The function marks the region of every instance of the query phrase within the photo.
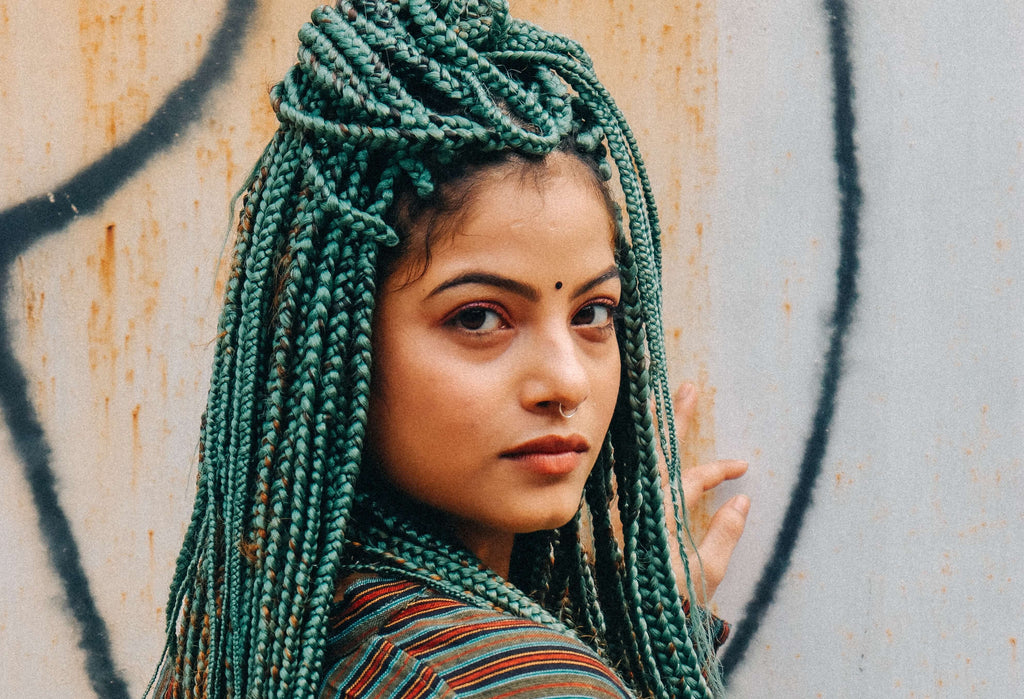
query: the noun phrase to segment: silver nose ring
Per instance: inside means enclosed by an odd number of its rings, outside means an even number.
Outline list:
[[[562,403],[558,402],[558,412],[563,418],[568,419],[574,416],[578,412],[579,408],[583,401],[570,411],[567,412],[564,408]]]

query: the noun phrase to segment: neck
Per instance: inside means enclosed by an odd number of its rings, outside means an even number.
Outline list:
[[[512,552],[515,539],[515,535],[507,532],[487,531],[482,531],[477,527],[468,527],[460,522],[454,522],[453,529],[455,534],[463,545],[488,567],[503,578],[508,580]]]
[[[390,512],[412,523],[415,529],[435,535],[472,553],[485,565],[503,578],[508,579],[515,535],[499,530],[483,529],[477,524],[469,524],[414,500],[392,487],[382,487],[382,482],[370,480],[363,485],[366,492],[385,512]]]

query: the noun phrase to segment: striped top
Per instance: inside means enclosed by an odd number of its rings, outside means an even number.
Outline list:
[[[481,609],[440,594],[416,582],[377,576],[359,576],[350,580],[331,612],[325,663],[325,678],[319,694],[320,699],[368,697],[394,699],[539,698],[628,699],[632,696],[619,678],[593,651],[575,639],[539,624],[494,610]]]

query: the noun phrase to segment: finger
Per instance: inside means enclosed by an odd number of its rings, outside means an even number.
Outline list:
[[[740,460],[718,460],[686,469],[681,473],[681,483],[683,490],[687,509],[692,509],[706,492],[726,481],[741,477],[747,471],[748,462]]]
[[[700,604],[705,604],[713,595],[726,573],[731,556],[744,530],[750,504],[749,498],[745,495],[737,495],[725,503],[713,516],[705,536],[698,549],[706,584]]]

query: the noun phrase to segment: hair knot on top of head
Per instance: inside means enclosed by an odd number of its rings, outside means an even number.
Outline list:
[[[314,209],[331,217],[321,223],[336,223],[392,247],[400,238],[385,220],[398,180],[406,176],[419,196],[428,197],[436,187],[434,173],[467,152],[485,153],[511,150],[534,155],[550,153],[572,136],[582,151],[595,152],[605,180],[612,176],[600,145],[606,134],[599,123],[612,123],[616,116],[583,106],[580,96],[593,82],[590,59],[577,43],[510,17],[506,0],[340,0],[336,7],[319,7],[299,32],[298,62],[270,94],[285,137],[301,143],[302,165]]]
[[[564,52],[556,55],[546,43],[567,41],[508,18],[507,3],[500,0],[456,0],[438,3],[427,0],[341,0],[336,8],[322,7],[313,12],[312,21],[300,30],[299,63],[272,92],[279,119],[286,125],[338,147],[352,147],[403,154],[444,151],[450,154],[470,147],[485,150],[509,148],[541,154],[551,151],[572,128],[572,114],[565,84],[541,56],[549,53],[552,62],[565,62]]]
[[[340,0],[336,7],[319,7],[299,32],[298,62],[270,94],[285,137],[301,142],[302,159],[315,209],[391,247],[400,238],[383,219],[393,202],[396,179],[407,176],[417,194],[426,198],[434,189],[434,172],[468,151],[483,153],[510,150],[541,156],[554,150],[570,135],[593,128],[581,126],[569,89],[575,74],[589,72],[590,60],[575,42],[509,18],[506,0]]]

